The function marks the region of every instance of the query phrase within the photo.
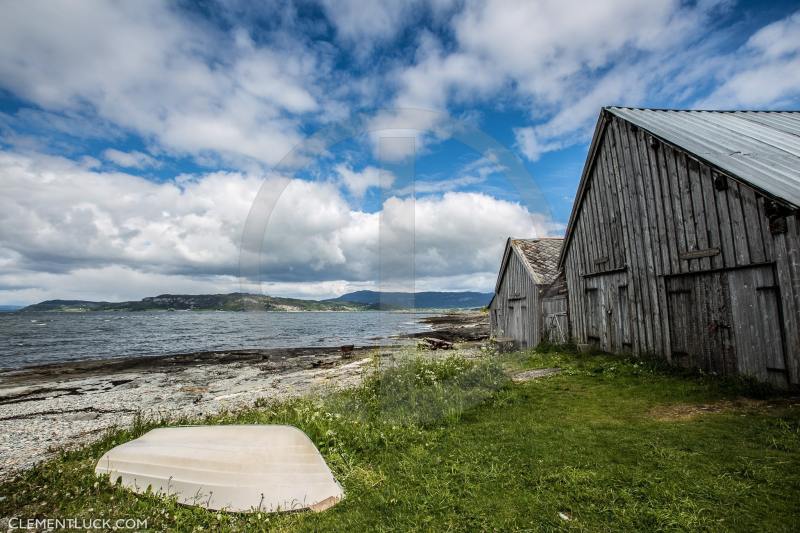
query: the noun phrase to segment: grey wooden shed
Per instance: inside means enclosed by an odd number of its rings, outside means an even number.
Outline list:
[[[561,238],[519,239],[508,238],[506,244],[496,285],[494,296],[489,306],[491,332],[493,336],[511,338],[521,347],[531,347],[537,345],[543,338],[547,324],[542,313],[543,294],[558,275],[557,265],[563,241]],[[563,294],[553,294],[554,301],[560,297],[563,301]]]
[[[571,335],[577,342],[592,343],[607,351],[657,355],[673,363],[721,374],[742,373],[783,387],[800,381],[800,156],[800,112],[712,111],[655,110],[607,107],[600,113],[570,218],[559,264],[564,271],[568,290]]]

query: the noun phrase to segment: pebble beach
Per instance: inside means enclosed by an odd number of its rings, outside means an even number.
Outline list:
[[[248,350],[214,352],[64,363],[0,372],[0,478],[5,478],[52,456],[60,450],[82,446],[102,436],[107,430],[132,424],[136,416],[171,419],[196,418],[251,406],[257,399],[277,400],[355,386],[360,382],[373,358],[388,359],[407,348],[412,339],[405,339],[405,345],[357,347],[351,351],[339,347]],[[433,331],[412,336],[431,336],[472,343],[486,338],[489,331],[483,314],[458,314],[429,318]]]

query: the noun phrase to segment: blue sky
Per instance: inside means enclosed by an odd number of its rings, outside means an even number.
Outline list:
[[[602,106],[731,109],[797,109],[800,98],[800,13],[792,2],[672,1],[605,0],[600,2],[528,1],[262,2],[211,0],[203,2],[8,2],[0,10],[0,304],[28,303],[48,298],[135,299],[162,292],[227,292],[238,290],[317,298],[363,288],[491,291],[505,238],[561,234],[569,215],[594,123]],[[341,126],[357,126],[347,138],[325,147],[313,140]],[[242,242],[243,231],[266,214],[257,236]],[[462,141],[484,135],[491,140],[469,147]],[[408,257],[413,242],[414,272],[411,280]],[[412,170],[416,194],[408,187]]]

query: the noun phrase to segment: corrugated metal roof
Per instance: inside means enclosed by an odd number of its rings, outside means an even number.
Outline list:
[[[541,285],[550,283],[558,276],[558,265],[559,257],[563,243],[563,238],[542,238],[540,239],[511,239],[511,246],[515,248],[531,273],[534,283]]]
[[[800,207],[800,111],[707,111],[639,109],[615,107],[606,107],[607,111],[650,132],[656,136],[689,152],[737,178],[774,197],[788,202],[796,208]]]

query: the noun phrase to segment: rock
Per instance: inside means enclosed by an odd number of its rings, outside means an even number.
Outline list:
[[[352,345],[343,345],[340,347],[340,351],[342,355],[343,358],[351,358],[354,350],[354,345],[350,344]]]

